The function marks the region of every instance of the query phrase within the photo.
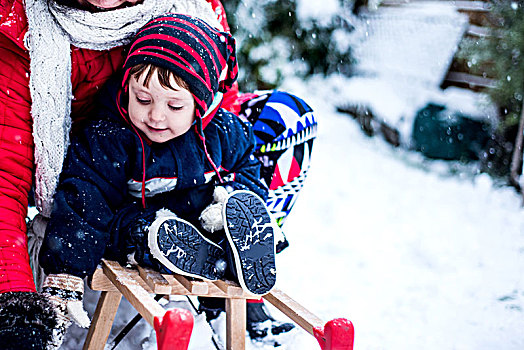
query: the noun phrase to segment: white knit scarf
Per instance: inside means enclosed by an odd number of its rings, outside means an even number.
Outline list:
[[[52,202],[69,142],[71,102],[73,98],[71,78],[71,44],[79,48],[104,50],[129,43],[135,33],[152,18],[167,12],[182,13],[198,17],[218,28],[222,29],[210,4],[203,0],[144,0],[141,4],[110,11],[93,13],[60,5],[51,0],[26,0],[26,11],[29,29],[25,40],[30,56],[30,90],[32,101],[33,135],[35,147],[35,197],[37,206],[42,215],[49,217],[52,209]]]

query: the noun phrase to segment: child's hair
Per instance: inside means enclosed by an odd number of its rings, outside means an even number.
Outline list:
[[[149,83],[151,79],[156,72],[160,85],[165,88],[175,90],[175,89],[171,84],[171,77],[178,86],[189,91],[190,91],[189,85],[181,78],[168,69],[163,67],[159,67],[153,64],[141,63],[130,68],[128,81],[132,76],[138,82],[140,77],[145,73],[145,78],[143,84],[145,87],[149,87]]]
[[[212,27],[200,19],[182,14],[165,14],[151,20],[139,30],[130,45],[123,68],[122,88],[117,99],[118,108],[124,119],[128,120],[125,101],[129,87],[129,77],[132,76],[136,79],[146,72],[144,83],[147,87],[153,73],[157,72],[159,80],[162,86],[172,89],[170,79],[172,75],[179,86],[187,89],[193,96],[195,104],[195,130],[200,139],[207,158],[217,175],[218,179],[222,182],[221,174],[207,151],[205,135],[203,131],[218,109],[223,94],[233,88],[238,74],[238,68],[236,58],[235,41],[230,33],[222,32]],[[142,173],[142,204],[145,209],[145,168]],[[178,82],[177,78],[183,80],[184,84]],[[217,100],[217,106],[212,105]]]
[[[235,48],[235,41],[231,34],[217,30],[198,18],[180,14],[165,14],[150,21],[137,33],[130,45],[123,69],[122,89],[126,90],[131,68],[139,70],[138,65],[145,64],[144,70],[150,65],[158,67],[154,70],[159,72],[160,67],[168,70],[158,75],[168,87],[171,73],[183,80],[195,99],[197,122],[199,123],[215,100],[215,97],[230,90],[236,80],[238,71]],[[154,72],[148,71],[148,75]],[[202,124],[202,128],[206,126]]]

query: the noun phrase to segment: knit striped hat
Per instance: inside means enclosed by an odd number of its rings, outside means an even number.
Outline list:
[[[228,33],[218,31],[198,18],[180,14],[166,14],[149,21],[136,35],[130,47],[124,66],[123,88],[126,89],[130,69],[134,66],[140,64],[150,64],[168,69],[187,83],[195,101],[197,117],[202,118],[213,102],[214,96],[219,92],[224,93],[228,91],[236,80],[238,72],[235,49],[235,39]]]

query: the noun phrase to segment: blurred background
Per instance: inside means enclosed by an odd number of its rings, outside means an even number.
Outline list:
[[[343,76],[345,88],[337,99],[337,108],[360,124],[363,132],[369,136],[380,135],[393,146],[417,151],[429,159],[443,159],[465,164],[493,177],[498,184],[513,186],[517,192],[521,190],[520,176],[522,172],[522,101],[524,77],[524,66],[521,50],[524,46],[524,10],[521,1],[493,0],[434,1],[406,0],[326,0],[322,1],[224,0],[232,31],[239,41],[240,87],[245,91],[277,88],[289,75],[305,78],[315,75]]]

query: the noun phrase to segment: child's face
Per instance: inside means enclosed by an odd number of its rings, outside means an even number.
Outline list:
[[[160,84],[157,74],[153,74],[147,87],[143,85],[146,74],[142,74],[137,81],[133,76],[129,80],[129,101],[128,110],[130,119],[134,126],[144,133],[152,142],[162,143],[173,139],[183,134],[189,130],[195,118],[195,112],[194,99],[190,91],[179,86],[172,77],[171,84],[176,90],[165,88]]]

